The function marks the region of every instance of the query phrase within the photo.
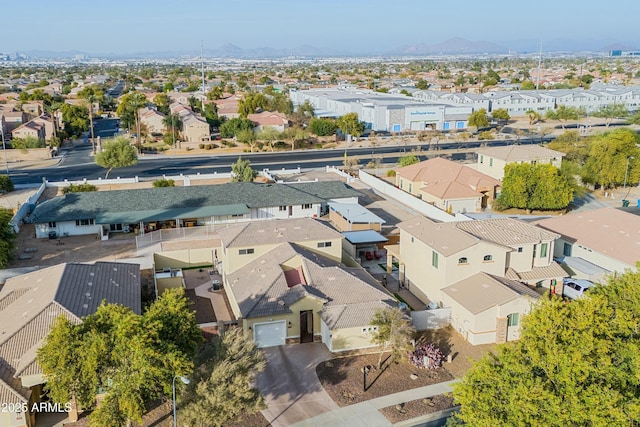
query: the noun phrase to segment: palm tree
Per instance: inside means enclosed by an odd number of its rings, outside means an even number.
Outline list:
[[[104,95],[102,91],[98,88],[93,86],[87,86],[78,92],[78,96],[83,99],[84,99],[88,109],[89,115],[91,140],[93,153],[95,154],[96,150],[95,140],[94,136],[93,115],[93,106],[96,102],[100,102],[104,99]]]
[[[173,142],[174,148],[176,143],[175,132],[178,131],[178,142],[180,139],[180,133],[183,128],[183,122],[178,114],[169,114],[163,119],[163,123],[165,126],[167,131],[171,131],[173,138]]]

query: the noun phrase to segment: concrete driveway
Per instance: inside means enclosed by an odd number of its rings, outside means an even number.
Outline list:
[[[265,369],[257,378],[257,385],[264,397],[268,408],[261,412],[274,427],[287,426],[338,408],[338,406],[324,390],[319,381],[315,371],[317,364],[333,357],[323,343],[306,343],[266,348],[264,349],[267,365]]]

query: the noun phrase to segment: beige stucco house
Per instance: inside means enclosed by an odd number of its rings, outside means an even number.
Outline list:
[[[224,286],[232,309],[243,329],[262,347],[280,345],[290,342],[322,341],[332,352],[373,346],[370,341],[371,321],[375,309],[393,306],[396,300],[373,278],[361,268],[349,268],[342,264],[342,236],[323,222],[310,218],[254,222],[220,230],[222,246],[219,254]]]
[[[156,110],[145,107],[139,111],[140,122],[145,125],[149,133],[163,133],[166,127],[164,123],[165,115],[161,113]]]
[[[400,240],[399,245],[388,246],[388,256],[387,265],[391,265],[392,258],[397,258],[400,266],[400,280],[409,287],[411,291],[426,302],[431,301],[443,305],[442,289],[479,272],[483,272],[517,281],[534,286],[547,287],[567,276],[566,272],[553,259],[554,243],[559,235],[515,219],[492,219],[445,223],[437,223],[420,215],[399,224],[400,232]]]
[[[504,169],[507,164],[512,163],[551,164],[556,167],[560,168],[565,153],[560,152],[537,145],[516,145],[488,147],[477,150],[477,170],[498,180],[502,180],[504,176]]]
[[[640,262],[640,217],[632,211],[636,209],[609,208],[572,213],[541,220],[535,223],[543,229],[560,235],[554,247],[554,257],[561,259],[566,269],[573,273],[571,277],[585,279],[601,282],[607,274],[622,273],[629,269],[636,269],[636,263]]]
[[[279,132],[283,132],[287,128],[289,124],[289,120],[284,114],[277,112],[265,111],[261,111],[263,112],[248,115],[247,118],[255,123],[254,131],[258,132],[263,130],[269,128],[273,129]]]
[[[500,181],[463,164],[437,157],[396,170],[396,186],[405,191],[410,193],[443,210],[455,213],[478,212],[490,206],[500,188]]]
[[[541,296],[529,287],[519,282],[486,273],[477,273],[442,289],[444,306],[451,308],[451,326],[473,345],[505,342],[519,339],[520,333],[521,317],[529,312],[533,305]]]

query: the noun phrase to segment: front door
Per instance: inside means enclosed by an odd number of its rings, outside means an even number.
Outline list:
[[[300,343],[313,342],[313,317],[312,310],[300,311]]]
[[[293,206],[288,206],[288,215],[290,218],[293,214]]]

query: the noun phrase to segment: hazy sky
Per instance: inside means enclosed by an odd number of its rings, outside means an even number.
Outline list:
[[[354,51],[381,51],[399,46],[423,43],[437,43],[456,36],[475,41],[490,41],[509,48],[523,40],[540,40],[544,43],[558,39],[574,41],[587,40],[629,43],[640,49],[640,34],[637,27],[640,4],[637,0],[616,0],[605,2],[565,0],[495,0],[484,2],[476,0],[440,1],[426,0],[201,0],[192,1],[136,0],[2,0],[0,11],[0,52],[28,51],[33,49],[58,51],[77,50],[93,53],[129,53],[145,51],[164,51],[199,50],[201,40],[206,49],[213,49],[229,42],[243,48],[265,47],[286,48],[308,44],[318,47]]]

